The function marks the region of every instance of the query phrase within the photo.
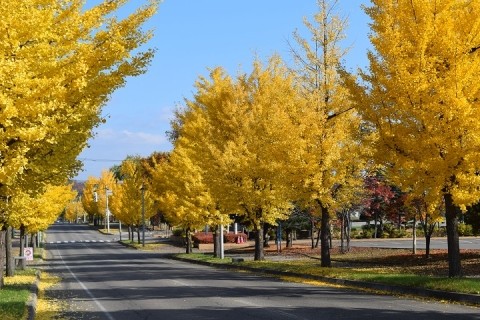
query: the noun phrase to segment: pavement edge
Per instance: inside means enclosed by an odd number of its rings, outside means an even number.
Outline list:
[[[41,271],[37,270],[35,276],[36,274],[36,279],[34,283],[32,285],[30,290],[31,292],[28,300],[26,303],[27,310],[28,314],[27,319],[30,320],[34,320],[36,316],[37,303],[37,299],[39,290],[39,284],[41,275]]]

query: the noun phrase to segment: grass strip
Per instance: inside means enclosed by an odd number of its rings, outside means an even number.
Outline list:
[[[145,243],[145,246],[142,245],[142,244],[135,241],[127,240],[122,240],[121,242],[123,245],[137,249],[148,251],[152,251],[157,250],[164,246],[165,246],[165,244],[159,243]]]
[[[301,260],[281,261],[244,261],[240,265],[254,268],[295,273],[322,277],[380,283],[390,285],[410,287],[461,293],[476,294],[480,294],[480,278],[454,278],[419,275],[408,273],[404,273],[399,269],[390,266],[383,268],[379,267],[373,268],[322,268],[318,260],[306,259]],[[223,259],[215,258],[209,254],[179,254],[175,256],[180,258],[201,261],[216,264],[232,264],[231,259]]]
[[[13,320],[26,319],[27,315],[26,303],[29,298],[31,285],[35,282],[36,278],[34,269],[28,268],[25,270],[17,271],[14,277],[4,277],[5,283],[4,287],[0,289],[0,319],[5,320]]]

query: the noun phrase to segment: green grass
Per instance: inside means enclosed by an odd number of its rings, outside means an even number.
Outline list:
[[[306,259],[304,260],[295,260],[278,262],[276,261],[244,261],[240,265],[254,268],[281,271],[332,278],[361,281],[383,283],[383,284],[421,288],[461,293],[480,294],[480,278],[454,278],[419,275],[408,273],[403,273],[391,267],[359,268],[324,268],[320,267],[319,260]],[[208,254],[180,254],[175,256],[185,259],[198,260],[211,263],[220,264],[232,264],[231,259],[220,259]]]
[[[42,248],[38,248],[38,247],[34,249],[34,258],[35,260],[40,259],[44,259],[45,250]]]
[[[147,251],[152,251],[160,248],[163,246],[165,246],[165,244],[159,243],[150,243],[146,242],[144,247],[140,242],[140,244],[136,241],[126,240],[122,240],[121,243],[125,245],[130,247]]]
[[[36,278],[34,269],[27,269],[22,271],[16,271],[15,277],[5,277],[5,286],[0,289],[0,319],[5,320],[15,320],[26,319],[27,315],[26,304],[30,294],[30,286],[34,283]]]

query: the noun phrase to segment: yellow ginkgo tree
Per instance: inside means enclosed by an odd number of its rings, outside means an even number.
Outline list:
[[[8,216],[7,204],[16,194],[41,192],[47,184],[60,184],[77,173],[81,165],[76,158],[92,135],[92,129],[103,122],[101,110],[112,92],[125,84],[126,77],[142,74],[153,57],[153,49],[141,49],[153,35],[150,31],[144,31],[140,28],[155,13],[159,0],[146,1],[139,9],[122,19],[116,18],[116,12],[129,1],[125,0],[102,1],[97,5],[86,7],[86,2],[81,0],[66,1],[42,0],[5,0],[0,7],[0,72],[0,221],[3,229],[0,233],[0,244],[6,235]],[[3,256],[4,246],[0,246],[0,256]],[[4,264],[0,263],[0,274]]]
[[[480,199],[480,123],[477,116],[480,106],[480,35],[478,31],[480,26],[480,1],[439,0],[435,1],[407,0],[394,1],[384,0],[373,0],[371,6],[365,9],[372,20],[372,33],[370,37],[374,51],[368,53],[370,68],[362,74],[362,82],[354,90],[359,112],[378,136],[375,158],[389,169],[389,176],[395,184],[418,197],[425,198],[426,203],[436,204],[441,198],[445,204],[448,245],[449,276],[456,277],[462,275],[458,235],[458,213]]]
[[[213,197],[208,186],[205,182],[204,170],[196,163],[193,154],[196,150],[192,147],[196,142],[188,140],[186,137],[182,136],[175,141],[175,147],[167,159],[157,164],[151,172],[152,176],[151,185],[156,196],[159,208],[164,214],[166,219],[172,224],[184,228],[186,235],[186,253],[192,253],[192,232],[206,225],[214,227],[230,223],[228,215],[222,215],[218,209],[218,203]],[[215,245],[215,252],[216,256],[222,256],[222,253],[218,252],[219,246]]]
[[[196,84],[197,91],[192,100],[188,100],[186,109],[180,114],[178,135],[186,139],[193,150],[189,156],[198,168],[202,178],[222,214],[238,214],[255,230],[255,260],[264,260],[263,239],[263,228],[265,223],[275,225],[279,219],[285,219],[289,214],[293,199],[292,182],[295,176],[291,174],[293,165],[300,155],[296,151],[300,143],[298,139],[307,129],[301,122],[305,98],[301,98],[293,76],[278,57],[272,57],[265,68],[257,59],[253,64],[253,71],[249,74],[240,74],[235,78],[228,76],[222,68],[216,68],[211,71],[209,79],[201,78]]]
[[[360,172],[365,169],[364,153],[366,148],[361,143],[359,132],[360,118],[353,108],[350,92],[344,83],[341,63],[346,54],[346,50],[342,49],[342,42],[345,37],[346,20],[337,15],[336,8],[337,1],[321,0],[319,4],[319,11],[314,16],[314,22],[305,19],[305,24],[311,35],[308,40],[295,33],[295,38],[301,48],[292,50],[297,63],[295,73],[301,89],[301,94],[305,101],[302,123],[308,129],[299,139],[300,153],[299,161],[295,164],[298,194],[297,198],[303,206],[309,207],[321,217],[320,237],[321,241],[321,266],[331,267],[329,239],[330,235],[330,217],[350,206],[355,201],[362,182]]]
[[[98,201],[97,187],[99,183],[99,179],[93,176],[89,176],[83,185],[83,189],[81,199],[81,203],[83,208],[88,216],[88,220],[95,225],[98,225],[100,216],[97,199]]]
[[[23,251],[25,235],[35,236],[38,232],[46,230],[62,213],[67,206],[77,195],[76,191],[72,190],[72,185],[62,185],[58,186],[48,185],[43,193],[32,196],[25,193],[16,195],[8,205],[9,215],[9,219],[8,224],[20,231],[20,256],[23,256]],[[12,273],[7,268],[7,274]],[[12,266],[8,262],[6,266]]]
[[[115,218],[121,221],[128,226],[132,234],[129,238],[133,240],[133,227],[137,227],[137,239],[139,244],[141,241],[140,235],[146,221],[156,214],[156,210],[151,190],[150,191],[145,176],[145,171],[140,158],[136,157],[129,157],[122,162],[120,166],[120,172],[122,180],[111,185],[112,194],[110,204],[110,208]]]
[[[65,220],[70,222],[74,222],[77,223],[81,218],[83,222],[84,220],[84,216],[86,213],[83,206],[81,202],[76,197],[76,199],[70,202],[66,207],[64,215]]]

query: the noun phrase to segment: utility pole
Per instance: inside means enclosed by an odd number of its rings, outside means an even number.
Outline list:
[[[109,187],[105,187],[106,205],[106,223],[107,233],[110,233],[110,225],[109,221],[110,213],[108,203],[108,196],[112,194],[112,191],[107,188]]]
[[[145,192],[145,187],[143,183],[142,184],[140,190],[141,190],[142,212],[142,245],[144,248],[145,244],[145,200],[144,196]]]

